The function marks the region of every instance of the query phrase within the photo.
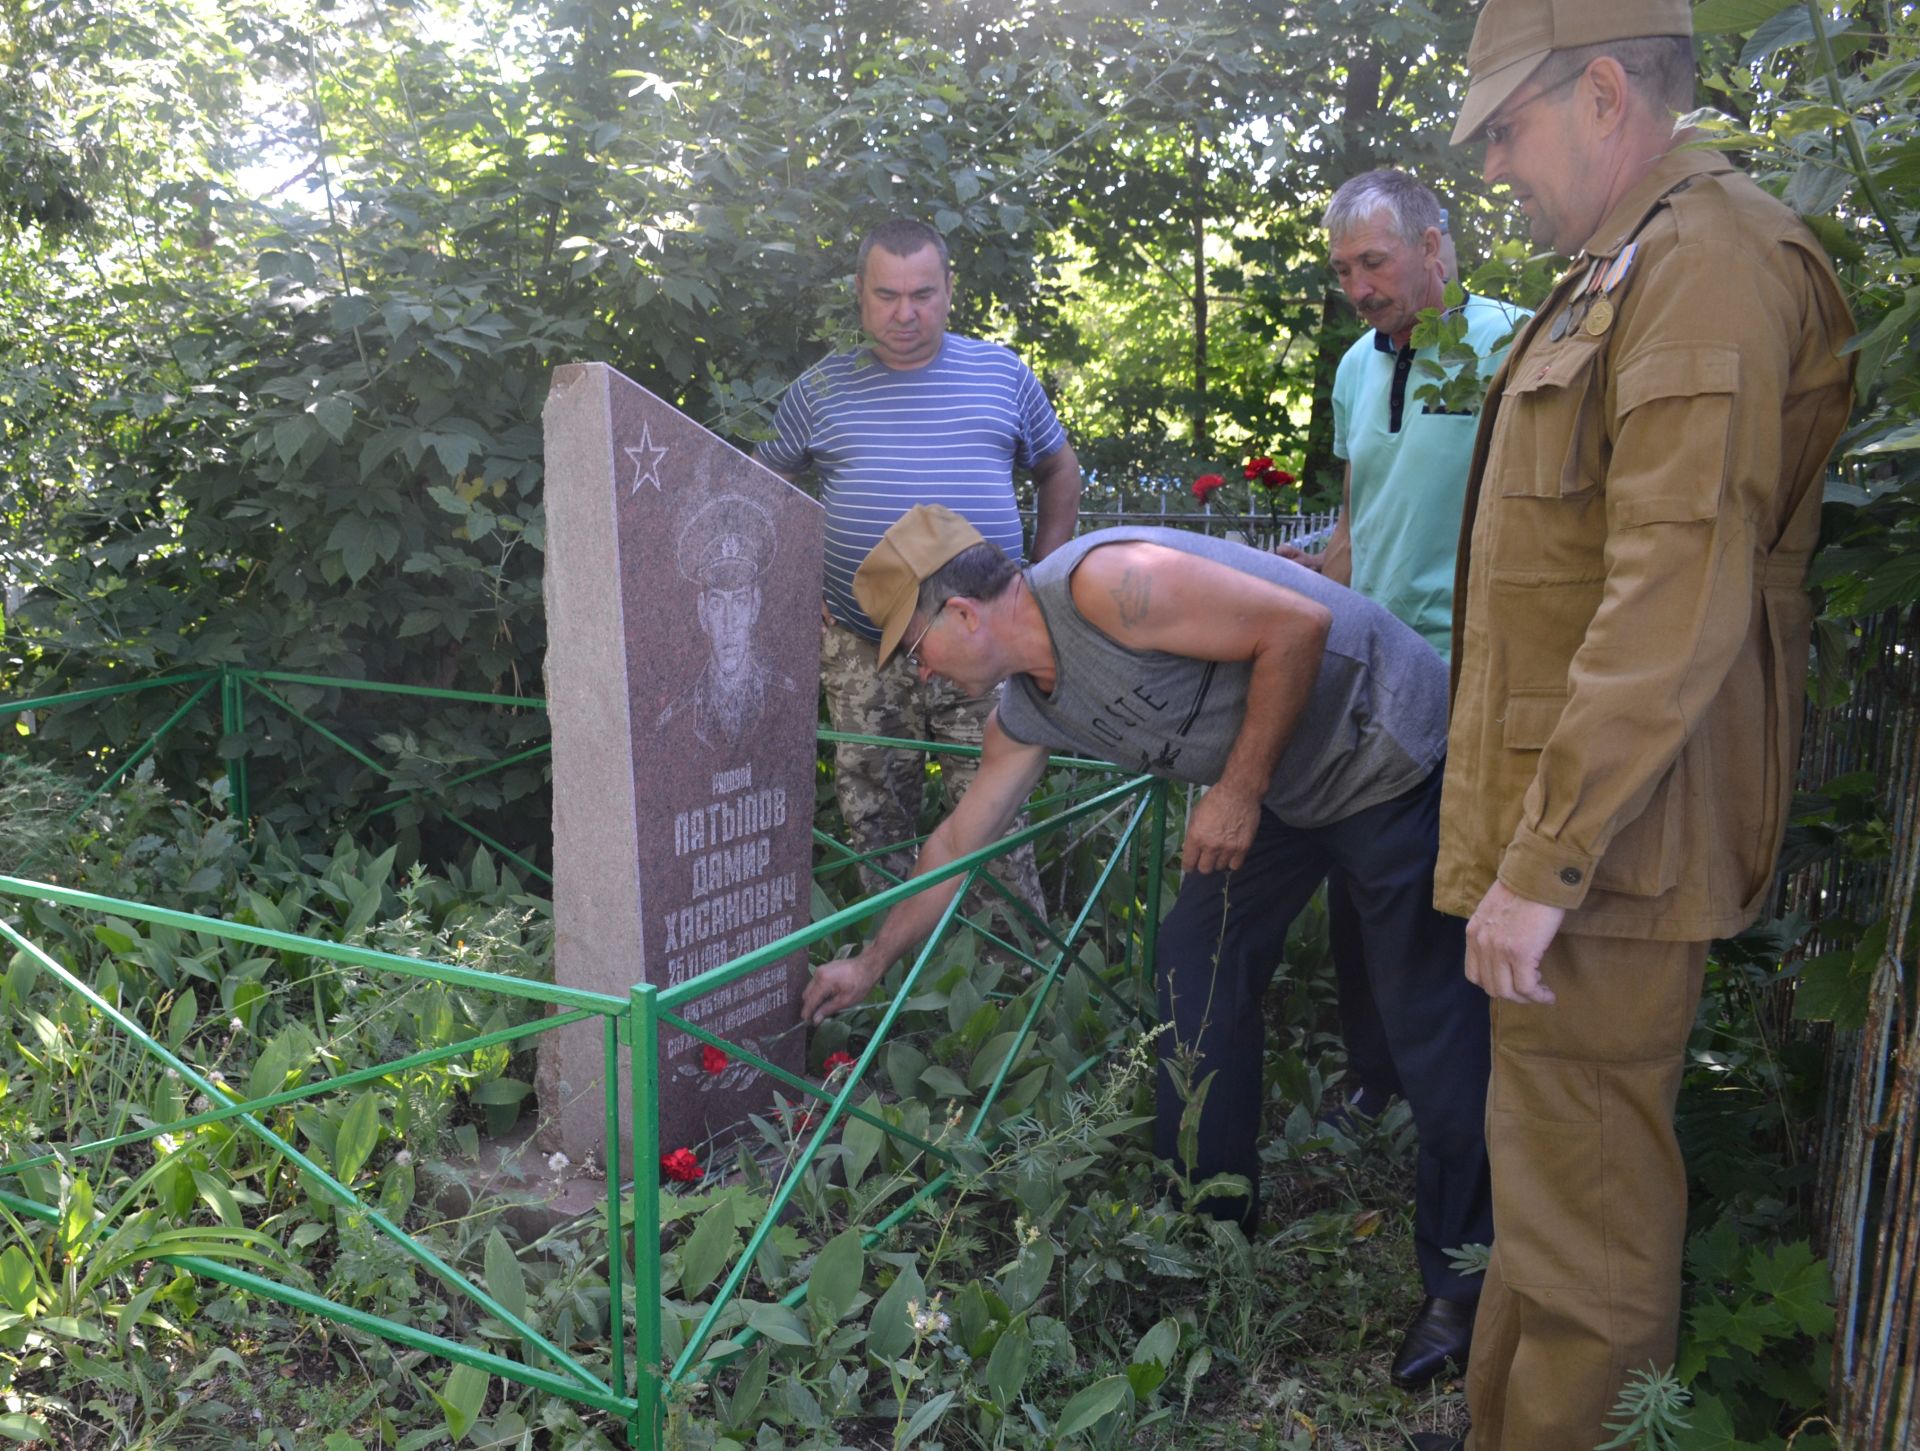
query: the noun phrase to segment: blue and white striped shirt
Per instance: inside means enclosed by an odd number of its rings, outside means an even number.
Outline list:
[[[826,511],[825,598],[834,618],[872,641],[880,634],[851,595],[852,575],[887,528],[916,503],[940,503],[959,513],[1017,562],[1024,560],[1023,534],[1012,485],[1013,467],[1030,468],[1067,444],[1065,432],[1031,370],[1004,346],[947,333],[938,356],[920,370],[896,371],[878,362],[867,348],[830,356],[803,374],[782,398],[775,415],[775,437],[759,446],[759,457],[784,474],[816,470]]]

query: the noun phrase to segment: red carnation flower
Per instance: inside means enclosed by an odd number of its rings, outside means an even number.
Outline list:
[[[850,1068],[856,1061],[853,1055],[843,1051],[836,1051],[827,1057],[824,1064],[824,1075],[830,1078],[843,1068]]]
[[[690,1148],[681,1147],[662,1156],[660,1162],[662,1170],[668,1179],[675,1182],[692,1183],[700,1180],[705,1174]]]
[[[1225,481],[1223,477],[1217,474],[1204,474],[1195,479],[1191,489],[1195,498],[1205,502],[1212,492],[1224,486]]]
[[[701,1048],[700,1059],[702,1069],[709,1074],[718,1074],[725,1070],[729,1064],[731,1058],[723,1051],[712,1044],[703,1044]]]
[[[1269,466],[1261,472],[1256,481],[1261,486],[1270,490],[1291,486],[1295,481],[1294,476],[1287,472],[1276,467]]]
[[[1269,457],[1262,456],[1250,459],[1244,467],[1243,475],[1246,480],[1253,480],[1260,479],[1273,468],[1273,460]]]

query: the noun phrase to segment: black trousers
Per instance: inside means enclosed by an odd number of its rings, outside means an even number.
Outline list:
[[[1327,898],[1329,946],[1338,989],[1338,1015],[1347,1056],[1347,1069],[1342,1088],[1345,1098],[1367,1088],[1381,1101],[1402,1092],[1367,971],[1360,910],[1342,878],[1329,879]]]
[[[1216,1201],[1215,1212],[1258,1226],[1258,1134],[1263,1108],[1264,996],[1282,959],[1288,926],[1325,878],[1348,890],[1358,911],[1366,970],[1396,1078],[1412,1111],[1418,1134],[1415,1206],[1416,1253],[1426,1293],[1453,1299],[1476,1299],[1480,1280],[1449,1267],[1447,1249],[1493,1240],[1484,1123],[1490,1061],[1488,999],[1464,977],[1464,923],[1432,907],[1441,773],[1439,769],[1405,794],[1322,828],[1294,828],[1264,811],[1245,864],[1236,872],[1188,875],[1158,937],[1159,1010],[1174,1030],[1162,1036],[1156,1150],[1176,1161],[1183,1108],[1165,1060],[1190,1051],[1195,1085],[1212,1075],[1199,1121],[1194,1162],[1183,1167],[1195,1180],[1222,1173],[1243,1174],[1254,1187],[1254,1201]]]

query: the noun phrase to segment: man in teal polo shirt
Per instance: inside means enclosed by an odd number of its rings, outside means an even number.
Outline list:
[[[1346,461],[1343,509],[1324,554],[1309,557],[1284,546],[1281,552],[1378,602],[1431,643],[1444,660],[1450,653],[1456,551],[1478,408],[1454,408],[1420,397],[1424,385],[1437,381],[1422,361],[1439,362],[1437,347],[1414,348],[1411,337],[1421,311],[1444,306],[1446,283],[1455,266],[1444,214],[1432,192],[1403,172],[1385,167],[1352,179],[1337,191],[1325,215],[1332,267],[1344,291],[1370,329],[1342,356],[1334,386],[1335,454]],[[1394,965],[1365,961],[1358,910],[1348,893],[1329,883],[1329,931],[1348,1061],[1345,1121],[1376,1116],[1401,1089],[1391,1043],[1377,1007],[1374,983],[1392,984]],[[1447,1361],[1464,1363],[1474,1305],[1430,1298],[1409,1330],[1392,1370],[1395,1383],[1411,1388],[1431,1380]],[[1467,341],[1479,356],[1482,377],[1492,375],[1526,312],[1470,294],[1463,306]]]
[[[1414,349],[1411,338],[1420,311],[1443,307],[1449,250],[1444,215],[1431,191],[1401,171],[1383,168],[1352,179],[1339,189],[1326,212],[1332,267],[1342,287],[1370,328],[1341,358],[1334,387],[1335,455],[1346,462],[1343,511],[1323,556],[1301,560],[1381,604],[1428,639],[1445,658],[1449,653],[1456,546],[1478,410],[1451,411],[1418,396],[1432,377],[1421,361],[1438,361],[1436,348]],[[1467,341],[1481,357],[1481,375],[1491,376],[1526,311],[1470,294],[1463,306]]]

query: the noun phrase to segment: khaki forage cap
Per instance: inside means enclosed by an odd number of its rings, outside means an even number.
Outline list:
[[[910,509],[885,532],[855,573],[852,589],[861,608],[882,631],[876,663],[883,667],[897,648],[915,609],[921,582],[964,551],[985,541],[982,535],[960,515],[941,505],[917,505]]]
[[[1693,33],[1689,0],[1487,0],[1476,24],[1468,55],[1469,86],[1451,142],[1456,146],[1474,140],[1489,119],[1552,51],[1572,49],[1608,41]]]

